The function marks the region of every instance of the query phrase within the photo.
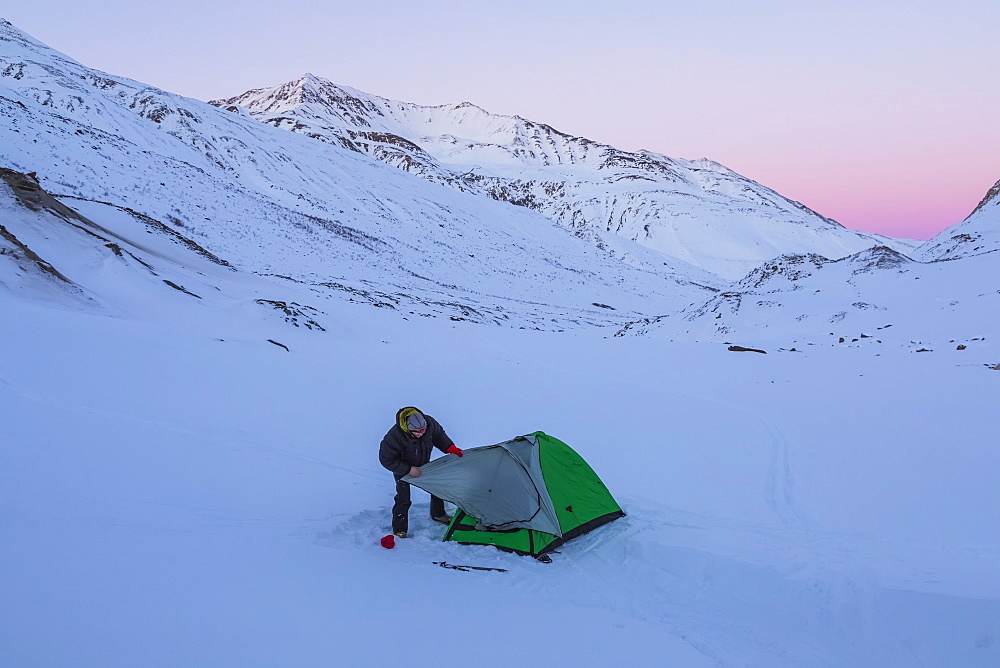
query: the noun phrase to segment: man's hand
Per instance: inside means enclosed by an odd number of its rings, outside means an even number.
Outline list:
[[[453,444],[445,451],[450,454],[454,454],[460,457],[464,456],[462,450]]]
[[[409,476],[415,478],[420,477],[422,473],[421,469],[418,467],[411,467],[410,469]]]

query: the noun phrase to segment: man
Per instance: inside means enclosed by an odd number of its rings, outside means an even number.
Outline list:
[[[461,457],[463,453],[448,436],[442,427],[433,417],[424,414],[415,407],[404,407],[396,413],[396,423],[382,439],[379,450],[379,460],[382,466],[393,473],[396,483],[396,493],[392,510],[392,530],[396,537],[405,538],[408,530],[408,512],[411,505],[409,484],[400,480],[404,476],[419,477],[422,473],[420,467],[428,463],[433,448]],[[430,513],[433,520],[447,525],[452,519],[445,511],[444,500],[431,495]]]

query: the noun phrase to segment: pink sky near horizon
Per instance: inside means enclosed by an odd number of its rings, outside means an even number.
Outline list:
[[[852,228],[904,238],[927,238],[965,218],[1000,177],[1000,135],[991,130],[1000,110],[1000,87],[994,83],[994,64],[1000,60],[996,28],[1000,23],[1000,4],[993,0],[904,1],[710,0],[701,3],[619,0],[615,3],[513,0],[491,7],[449,0],[417,4],[393,0],[364,4],[302,0],[288,10],[260,0],[147,4],[110,0],[92,7],[64,0],[39,0],[6,10],[4,17],[37,39],[87,65],[205,101],[291,80],[307,72],[384,97],[424,104],[470,101],[494,113],[517,115],[627,150],[646,149],[677,158],[710,158]]]

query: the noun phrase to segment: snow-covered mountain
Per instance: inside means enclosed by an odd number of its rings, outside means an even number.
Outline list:
[[[609,232],[734,280],[765,260],[784,253],[815,253],[839,258],[871,246],[887,244],[905,252],[914,244],[855,232],[711,160],[681,160],[646,151],[627,152],[515,116],[494,115],[470,103],[425,106],[385,99],[308,74],[295,81],[211,102],[216,105],[278,127],[365,154],[436,183],[536,210],[578,235],[601,245]]]
[[[971,256],[1000,250],[1000,180],[987,193],[971,214],[965,220],[943,231],[914,251],[916,257],[925,260],[945,260]]]
[[[835,261],[818,255],[784,255],[764,264],[703,303],[694,303],[681,311],[627,324],[618,335],[642,334],[675,339],[694,339],[801,351],[811,345],[860,346],[879,354],[888,345],[922,353],[934,349],[963,350],[980,345],[997,330],[997,315],[1000,311],[1000,291],[996,278],[1000,263],[996,254],[977,255],[951,261],[920,262],[884,246],[865,250]]]
[[[427,182],[346,148],[312,140],[203,103],[84,67],[4,22],[0,24],[0,164],[21,173],[36,173],[40,186],[96,223],[125,209],[170,229],[242,270],[310,287],[318,299],[354,299],[416,315],[435,315],[508,325],[556,329],[583,324],[613,324],[631,315],[667,310],[714,290],[719,281],[714,275],[608,233],[599,247],[578,238],[534,211]]]
[[[5,22],[0,24],[0,114],[4,119],[0,160],[16,173],[29,174],[67,210],[56,215],[63,221],[78,215],[123,237],[135,258],[149,235],[200,249],[243,274],[267,280],[243,291],[218,280],[210,291],[244,303],[297,303],[321,316],[326,302],[344,299],[410,314],[545,329],[598,325],[679,336],[720,340],[743,334],[792,344],[802,338],[841,336],[826,326],[861,314],[858,331],[884,325],[868,320],[913,321],[908,338],[918,342],[937,333],[935,314],[953,322],[956,307],[969,310],[968,327],[954,335],[971,339],[987,329],[988,291],[974,291],[988,279],[990,258],[941,266],[926,261],[984,253],[998,237],[996,187],[968,219],[905,257],[909,242],[869,248],[873,238],[851,232],[714,163],[682,161],[646,153],[627,153],[517,118],[492,115],[470,104],[427,107],[385,100],[308,76],[279,88],[254,91],[213,106],[90,69],[40,43]],[[646,202],[618,215],[616,226],[594,227],[581,193],[604,192],[615,207],[633,196]],[[45,276],[24,274],[23,230],[11,223],[6,240],[7,290]],[[668,209],[692,221],[667,235],[679,245],[658,251],[651,239],[666,229],[652,220]],[[724,272],[750,265],[749,274],[733,285],[676,257],[685,254],[692,262]],[[652,236],[633,242],[624,231],[636,222],[641,211]],[[885,257],[904,257],[903,269],[878,262],[859,274],[858,267]],[[102,293],[82,275],[75,281],[85,295]],[[753,258],[779,247],[781,252],[763,264]],[[512,193],[524,186],[540,195],[525,199]],[[68,249],[49,248],[51,258],[70,257]],[[566,226],[557,208],[581,223]],[[727,222],[721,225],[712,211],[724,211]],[[949,306],[939,312],[927,308],[941,301]]]
[[[817,254],[785,254],[765,263],[705,301],[693,303],[677,312],[627,323],[618,335],[645,334],[672,338],[754,343],[763,346],[801,347],[807,345],[867,346],[875,350],[887,342],[915,351],[948,348],[965,350],[997,332],[1000,304],[1000,183],[994,185],[969,217],[916,248],[908,255],[885,246],[874,247],[836,260]]]

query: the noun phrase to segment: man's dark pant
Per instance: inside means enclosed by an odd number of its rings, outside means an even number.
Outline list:
[[[408,532],[408,512],[411,506],[411,486],[406,482],[400,480],[401,476],[395,476],[396,482],[396,493],[392,510],[392,533]],[[445,516],[444,500],[431,494],[430,511],[431,518]]]

